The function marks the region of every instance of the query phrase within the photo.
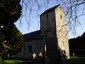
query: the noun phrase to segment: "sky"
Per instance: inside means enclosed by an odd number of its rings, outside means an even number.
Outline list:
[[[23,10],[27,9],[25,7],[26,7],[24,4],[24,9],[23,7],[22,14],[23,15],[22,19],[17,19],[19,20],[15,23],[17,27],[20,31],[22,34],[30,33],[31,32],[35,31],[40,30],[40,14],[42,14],[45,10],[54,6],[57,5],[56,2],[56,0],[50,0],[52,1],[48,4],[50,5],[46,5],[46,4],[37,11],[39,13],[36,13],[36,11],[32,11],[30,15],[30,13],[28,9],[26,12]],[[85,33],[85,29],[84,27],[85,23],[84,20],[85,16],[81,16],[79,19],[79,20],[81,24],[82,25],[78,25],[76,31],[76,35],[74,36],[71,30],[70,32],[68,31],[69,32],[68,37],[71,38],[79,36],[83,34],[84,31]],[[33,9],[33,10],[37,9],[37,7],[35,3]],[[26,15],[27,16],[24,15],[25,13]],[[26,2],[27,0],[24,1]],[[42,4],[42,3],[41,2],[41,4]],[[31,7],[31,4],[30,5]],[[29,9],[29,6],[28,7]],[[20,23],[20,21],[21,21],[21,22]]]
[[[79,24],[76,28],[76,35],[73,35],[72,32],[69,32],[68,36],[70,37],[68,38],[75,38],[82,35],[85,31],[85,19],[84,21],[85,16],[82,16],[79,18],[80,22],[80,26]]]

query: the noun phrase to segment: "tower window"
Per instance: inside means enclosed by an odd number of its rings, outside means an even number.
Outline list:
[[[32,51],[32,45],[28,45],[28,50],[30,54]]]
[[[48,15],[47,13],[47,17],[48,19]]]
[[[62,15],[60,15],[61,20],[62,19]]]

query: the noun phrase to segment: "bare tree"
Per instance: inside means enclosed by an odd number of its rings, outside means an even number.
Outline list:
[[[32,16],[34,12],[36,13],[35,17],[39,20],[38,21],[40,20],[38,19],[40,14],[45,10],[52,6],[54,6],[50,4],[54,1],[56,2],[55,5],[56,5],[60,4],[63,8],[65,12],[66,16],[67,23],[69,27],[69,30],[71,30],[75,36],[77,26],[82,24],[80,23],[79,18],[80,17],[82,16],[85,15],[85,9],[84,4],[85,6],[85,0],[21,0],[22,9],[22,13],[21,18],[24,16],[25,17],[27,21],[28,27],[30,26]]]
[[[24,17],[25,18],[29,28],[31,21],[32,17],[34,17],[38,19],[39,22],[39,17],[42,12],[52,6],[54,5],[50,4],[54,1],[56,6],[57,5],[60,4],[63,8],[65,12],[66,16],[67,23],[69,27],[69,30],[73,31],[74,35],[75,34],[77,26],[77,25],[81,25],[79,20],[79,16],[80,17],[85,15],[85,9],[84,4],[85,6],[85,0],[14,0],[15,1],[9,0],[0,0],[0,7],[4,7],[3,8],[1,11],[4,9],[6,10],[4,11],[9,11],[9,8],[11,8],[11,10],[15,9],[14,7],[15,5],[11,6],[10,7],[10,2],[13,3],[14,2],[15,3],[19,3],[21,1],[21,3],[20,3],[22,7],[22,14],[20,18],[20,22],[21,20],[20,24],[22,21],[21,19]],[[5,3],[7,2],[9,6],[7,7],[9,7],[7,10],[6,5]],[[11,15],[12,13],[12,15],[16,13],[15,11],[12,11],[13,13],[10,12]],[[1,17],[4,16],[2,14],[4,13],[0,13]],[[17,7],[16,5],[16,10],[19,11],[17,10],[18,9],[20,9],[20,8],[17,8]],[[36,13],[36,15],[32,15],[35,14]],[[18,17],[19,19],[19,16]]]

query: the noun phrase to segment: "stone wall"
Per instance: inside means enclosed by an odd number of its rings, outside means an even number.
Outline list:
[[[47,10],[42,14],[41,14],[40,18],[40,22],[41,26],[40,24],[41,34],[45,36],[43,37],[48,41],[45,42],[47,46],[47,53],[49,51],[51,52],[47,54],[54,55],[54,51],[53,52],[54,48],[56,50],[56,54],[55,55],[57,55],[57,51],[58,47],[63,51],[65,51],[67,57],[69,57],[69,49],[68,38],[67,34],[68,35],[67,27],[65,18],[65,14],[62,9],[60,5],[56,6]]]
[[[64,52],[68,59],[69,57],[69,49],[68,36],[67,26],[66,23],[65,14],[61,7],[60,6],[55,9],[55,13],[56,25],[56,34],[58,42],[58,45],[63,52],[64,50]]]
[[[44,53],[43,52],[43,42],[42,44],[43,40],[44,39],[39,39],[41,40],[36,40],[25,42],[24,43],[22,47],[20,52],[18,53],[18,57],[21,58],[32,58],[32,54],[35,53],[36,53],[37,58],[38,57],[40,52]],[[29,52],[29,46],[33,47],[32,48],[32,50],[33,51]]]

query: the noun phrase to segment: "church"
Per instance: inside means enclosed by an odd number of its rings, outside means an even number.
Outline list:
[[[70,56],[69,49],[68,36],[68,32],[66,23],[65,14],[61,6],[60,5],[56,5],[58,6],[55,6],[47,10],[40,15],[40,30],[34,32],[28,33],[23,35],[24,39],[24,43],[22,47],[22,48],[18,54],[18,56],[24,58],[22,57],[28,58],[32,58],[33,53],[37,54],[36,55],[37,58],[39,55],[39,53],[42,53],[42,56],[44,56],[43,53],[45,53],[45,55],[49,58],[53,60],[55,59],[59,59],[57,58],[58,56],[58,50],[59,50],[63,53],[61,54],[65,54],[67,58],[67,60]]]

